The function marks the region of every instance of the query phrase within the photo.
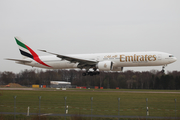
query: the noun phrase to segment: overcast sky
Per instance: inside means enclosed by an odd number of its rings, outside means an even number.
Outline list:
[[[174,63],[169,65],[164,69],[167,71],[180,70],[180,16],[180,0],[0,0],[0,38],[1,42],[0,47],[0,71],[11,71],[17,73],[25,69],[33,69],[30,67],[17,64],[15,62],[4,60],[4,58],[21,58],[19,51],[14,39],[14,36],[18,36],[24,40],[38,55],[49,55],[36,50],[38,49],[45,49],[49,51],[61,54],[70,54],[93,53],[118,52],[152,51],[158,51],[170,53],[177,57],[178,60]],[[145,71],[154,69],[161,70],[161,66],[157,67],[128,67],[123,70]]]

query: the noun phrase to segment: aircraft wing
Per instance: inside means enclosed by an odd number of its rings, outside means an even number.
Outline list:
[[[58,54],[54,53],[48,52],[45,50],[40,50],[40,51],[55,55],[59,58],[63,59],[61,60],[66,60],[71,62],[72,63],[79,63],[79,65],[83,67],[88,66],[92,66],[97,64],[99,62],[95,60],[91,60],[82,58],[78,58],[70,56]]]
[[[27,63],[31,63],[33,61],[29,60],[25,60],[19,59],[14,59],[6,58],[6,60],[17,61],[15,62]]]

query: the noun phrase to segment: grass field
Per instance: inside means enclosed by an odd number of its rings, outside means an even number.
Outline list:
[[[120,115],[127,116],[146,116],[146,98],[148,98],[148,102],[149,112],[150,116],[173,117],[178,116],[176,117],[180,117],[180,93],[167,93],[170,92],[180,92],[180,91],[156,90],[157,91],[151,90],[106,90],[108,89],[100,90],[92,90],[94,89],[86,90],[73,90],[75,89],[64,91],[60,90],[50,89],[50,91],[45,91],[48,89],[39,89],[36,91],[24,91],[6,90],[0,91],[0,112],[14,112],[14,100],[13,96],[17,95],[16,102],[16,112],[27,112],[27,107],[30,106],[30,113],[39,113],[39,101],[38,96],[41,96],[41,113],[54,113],[65,114],[65,102],[64,97],[67,96],[66,105],[70,106],[69,107],[69,114],[91,114],[91,102],[90,97],[93,97],[93,105],[92,103],[93,110],[93,114],[98,115],[118,115],[118,98],[120,98]],[[138,93],[133,91],[147,91],[146,93]],[[177,100],[176,104],[177,112],[175,112],[175,97]],[[119,91],[132,91],[134,92],[117,92]],[[150,92],[165,92],[163,93],[148,93]]]

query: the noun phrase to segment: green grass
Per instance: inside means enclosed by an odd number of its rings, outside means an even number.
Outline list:
[[[22,91],[4,90],[0,97],[0,112],[14,112],[14,100],[13,96],[17,95],[16,102],[16,112],[27,112],[27,108],[29,105],[31,113],[39,113],[39,101],[38,96],[42,96],[41,101],[41,113],[56,113],[65,114],[65,102],[64,97],[67,96],[66,105],[70,106],[69,107],[69,114],[91,114],[91,102],[90,97],[93,97],[93,114],[98,115],[118,115],[118,99],[120,96],[120,115],[129,116],[146,116],[146,98],[148,98],[148,104],[150,116],[173,117],[175,117],[175,104],[174,99],[177,98],[177,116],[180,117],[180,93],[140,93],[118,92],[113,92],[122,90],[113,90],[109,89],[99,90],[81,90],[73,91],[74,89],[68,91],[64,91],[58,90],[54,91],[56,89],[49,89],[53,91],[46,91],[48,89],[39,89],[36,91]],[[180,92],[178,91],[169,91],[157,90],[157,92]],[[149,90],[138,90],[141,91],[151,91]],[[138,91],[136,90],[129,90],[132,91]],[[154,92],[156,91],[150,90]]]
[[[16,120],[65,120],[65,117],[53,116],[39,116],[35,115],[27,117],[28,116],[22,115],[16,115]],[[66,117],[66,120],[91,120],[91,118],[91,117],[81,117],[77,115],[77,116]],[[0,120],[12,120],[14,119],[14,115],[0,115]],[[92,118],[94,120],[117,120],[119,119],[117,118],[101,118],[103,117],[99,118],[97,116],[96,118]],[[146,120],[146,118],[120,118],[119,120]],[[147,119],[150,120],[162,120],[160,119]],[[168,120],[167,118],[166,120]]]

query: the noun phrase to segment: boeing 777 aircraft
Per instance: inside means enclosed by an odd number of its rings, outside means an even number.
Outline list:
[[[23,59],[6,59],[9,60],[16,61],[16,64],[17,63],[30,66],[35,67],[50,69],[77,69],[77,68],[86,70],[86,72],[83,72],[82,76],[91,75],[89,76],[98,75],[100,70],[101,71],[122,71],[124,66],[125,67],[129,67],[150,66],[162,66],[162,72],[164,72],[164,68],[169,64],[174,62],[178,59],[172,55],[168,53],[151,51],[147,52],[127,52],[111,53],[107,53],[87,54],[75,54],[65,55],[49,52],[45,50],[41,50],[39,51],[45,52],[51,54],[51,56],[39,56],[28,46],[21,40],[17,37],[15,37],[16,42],[18,46]],[[94,71],[90,71],[91,68]]]

